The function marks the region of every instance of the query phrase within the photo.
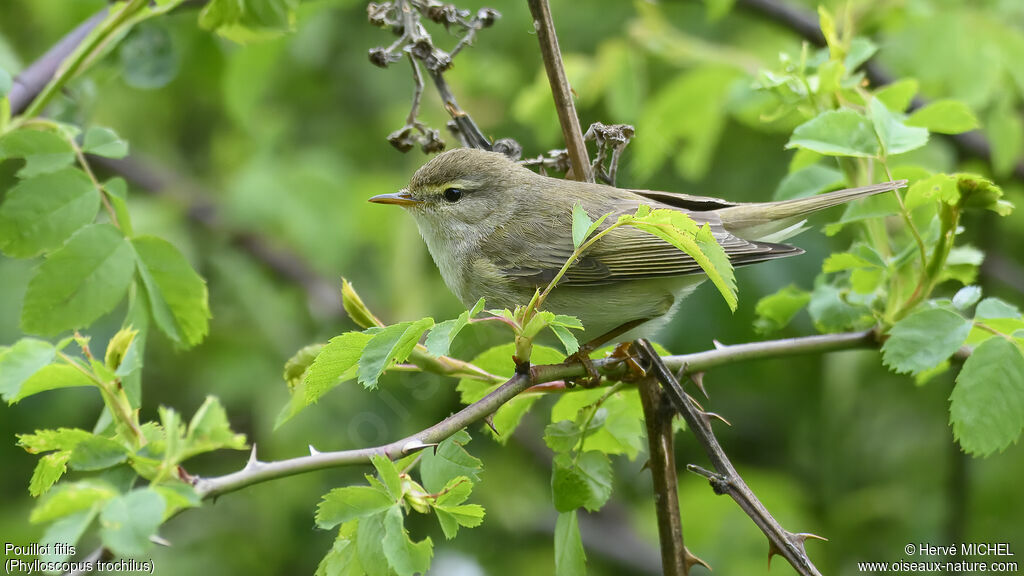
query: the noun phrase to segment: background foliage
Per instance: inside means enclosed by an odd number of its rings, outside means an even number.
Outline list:
[[[134,232],[170,239],[209,283],[211,321],[207,338],[188,351],[154,330],[147,349],[142,420],[157,420],[159,404],[190,416],[213,393],[221,399],[234,430],[258,441],[263,460],[298,456],[309,443],[324,451],[388,442],[438,421],[461,404],[453,380],[422,374],[386,374],[375,392],[347,385],[274,432],[275,419],[288,398],[280,368],[297,348],[356,328],[340,311],[340,297],[309,292],[273,274],[226,239],[232,231],[252,231],[301,255],[334,287],[343,273],[384,321],[456,317],[463,308],[444,286],[407,215],[364,202],[368,196],[401,188],[424,156],[398,153],[383,139],[406,117],[411,86],[405,69],[380,70],[368,64],[365,51],[386,41],[366,20],[363,2],[335,1],[301,4],[293,33],[241,46],[198,28],[193,10],[144,22],[116,51],[58,97],[56,118],[86,126],[108,126],[130,143],[132,153],[175,175],[170,193],[159,198],[128,188]],[[726,367],[707,377],[714,409],[734,423],[719,436],[752,487],[785,525],[828,536],[830,544],[810,544],[810,553],[826,573],[855,573],[854,560],[896,559],[906,542],[1017,541],[1023,498],[1015,482],[1024,471],[1019,444],[987,459],[967,458],[953,442],[947,411],[954,376],[948,371],[921,385],[885,370],[878,352],[850,352]],[[556,2],[554,18],[583,121],[630,122],[639,135],[625,154],[619,185],[755,200],[831,183],[839,170],[790,171],[797,154],[784,148],[801,119],[795,111],[765,122],[767,94],[752,91],[759,69],[780,70],[779,52],[800,56],[799,37],[727,2],[627,3],[609,0],[586,10]],[[1024,196],[1011,171],[1024,150],[1020,105],[1024,87],[1024,12],[1016,3],[919,0],[902,3],[862,1],[824,4],[835,14],[852,14],[859,33],[879,44],[878,58],[898,78],[914,78],[923,97],[965,101],[992,143],[992,165],[958,153],[949,140],[935,136],[907,157],[934,172],[972,171],[995,179],[1018,207]],[[313,571],[335,536],[315,528],[312,512],[324,493],[337,486],[363,484],[362,470],[342,468],[256,486],[174,519],[160,531],[175,547],[152,550],[159,571],[264,574]],[[409,523],[416,540],[432,536],[437,574],[550,572],[555,515],[549,485],[553,454],[541,441],[554,398],[538,400],[513,437],[501,446],[476,429],[469,450],[486,464],[472,497],[487,509],[487,523],[447,543],[436,523]],[[446,75],[461,103],[489,135],[515,137],[531,156],[562,144],[526,7],[510,4]],[[757,299],[792,284],[809,291],[826,257],[856,236],[849,228],[830,238],[817,228],[796,239],[808,255],[737,271],[740,305],[733,315],[710,286],[698,291],[660,340],[673,353],[706,349],[714,338],[729,343],[753,340]],[[649,479],[639,459],[611,458],[615,473],[614,501],[600,513],[579,516],[592,573],[657,572],[656,538]],[[688,547],[723,573],[758,573],[764,568],[764,539],[732,503],[715,497],[700,478],[683,475],[680,486]],[[14,1],[0,6],[0,67],[15,73],[105,3],[98,0],[69,3]],[[1004,218],[981,211],[964,213],[967,241],[989,255],[976,282],[986,295],[1021,301],[1021,211]],[[91,429],[102,403],[91,390],[71,389],[0,406],[0,437],[61,425]],[[24,488],[37,459],[9,441],[0,444],[3,540],[36,542],[43,528],[25,522],[34,502]],[[33,260],[0,259],[0,343],[16,342]],[[454,344],[452,353],[467,359],[506,338],[498,329],[470,324]],[[189,469],[209,476],[238,469],[245,455],[223,452],[190,460]],[[103,350],[127,311],[125,302],[90,329],[92,348]],[[215,231],[196,225],[187,205],[197,199],[217,207]],[[447,118],[429,89],[423,105],[424,121],[440,127]],[[799,312],[780,334],[801,335],[816,331],[808,312]],[[679,462],[703,461],[685,433],[677,440]],[[0,163],[0,188],[9,189],[20,164]]]

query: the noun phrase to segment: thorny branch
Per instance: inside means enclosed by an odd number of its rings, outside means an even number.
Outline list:
[[[423,66],[434,83],[447,111],[454,121],[448,125],[466,146],[488,150],[492,149],[491,143],[468,114],[459,107],[442,74],[451,67],[453,59],[464,47],[472,43],[480,29],[491,26],[501,15],[491,8],[482,8],[474,15],[451,4],[444,4],[435,0],[394,0],[380,3],[371,2],[366,9],[370,23],[394,33],[399,38],[387,47],[374,47],[369,52],[369,60],[379,67],[386,67],[407,55],[412,64],[414,84],[413,102],[404,126],[388,135],[388,142],[404,153],[418,144],[425,153],[439,152],[446,146],[438,130],[430,128],[418,120],[420,102],[424,85],[417,62]],[[431,36],[421,22],[423,16],[451,31],[455,27],[462,36],[448,53],[435,46]]]
[[[531,366],[529,375],[514,376],[478,402],[469,405],[438,424],[400,440],[376,447],[332,452],[319,452],[312,450],[309,456],[274,462],[259,462],[253,457],[245,469],[223,476],[211,478],[196,478],[194,482],[197,490],[203,498],[210,498],[263,482],[304,472],[345,465],[366,464],[373,454],[385,454],[391,457],[397,457],[441,441],[464,427],[480,421],[520,393],[535,385],[584,376],[586,371],[578,362],[567,364]],[[669,368],[705,371],[718,366],[749,360],[862,348],[878,347],[878,340],[874,331],[813,336],[727,346],[719,346],[715,349],[691,354],[667,356],[662,360]],[[616,377],[625,374],[625,366],[622,358],[610,357],[593,361],[594,367],[605,376]]]
[[[694,563],[699,563],[711,569],[687,549],[684,542],[678,496],[678,484],[675,460],[672,421],[673,411],[664,393],[658,386],[657,380],[651,377],[644,377],[637,384],[643,411],[649,447],[649,466],[652,478],[655,508],[659,533],[662,569],[665,576],[686,576]]]
[[[784,529],[757,498],[736,470],[718,442],[711,427],[711,422],[717,415],[705,411],[696,405],[648,341],[641,339],[634,343],[642,360],[648,363],[655,378],[660,382],[665,393],[678,413],[683,416],[688,426],[707,454],[717,472],[711,472],[694,465],[687,466],[689,470],[707,477],[716,493],[730,495],[768,538],[770,543],[769,556],[780,553],[802,576],[821,576],[819,572],[806,554],[804,543],[807,538],[821,538],[814,535],[793,533]],[[681,371],[685,374],[702,371],[699,367],[684,365]]]

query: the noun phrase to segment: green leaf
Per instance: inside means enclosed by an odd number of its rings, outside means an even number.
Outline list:
[[[21,158],[25,159],[25,166],[16,174],[20,178],[28,178],[42,174],[56,171],[66,167],[74,161],[75,157],[74,151],[67,140],[55,132],[30,129],[21,129],[8,132],[0,137],[0,161],[11,158]]]
[[[1018,346],[1002,338],[994,337],[985,341],[976,348],[965,362],[956,380],[956,384],[950,397],[950,418],[954,436],[967,453],[986,456],[996,451],[1001,451],[1019,439],[1024,423],[1024,359]]]
[[[384,514],[384,526],[383,551],[391,567],[401,576],[412,576],[417,573],[423,574],[429,569],[433,551],[433,544],[429,537],[418,542],[413,542],[405,529],[402,511],[400,505],[394,505]]]
[[[165,506],[164,498],[152,488],[141,488],[117,497],[106,504],[100,516],[102,544],[118,556],[141,556],[150,549],[150,537],[154,535],[162,522]]]
[[[733,268],[725,252],[715,239],[708,224],[700,228],[686,213],[669,209],[659,209],[644,213],[640,208],[636,214],[620,216],[619,221],[661,238],[693,258],[720,292],[731,310],[735,311],[738,303]]]
[[[961,288],[954,296],[952,300],[954,307],[961,311],[965,311],[976,304],[981,298],[982,292],[980,287],[971,285]]]
[[[44,367],[23,382],[14,395],[5,398],[11,405],[25,398],[46,391],[63,388],[95,386],[96,382],[91,379],[81,371],[69,365],[61,364],[54,364]]]
[[[202,503],[200,497],[195,490],[192,485],[176,480],[171,482],[151,487],[164,499],[165,503],[164,520],[171,518],[180,510],[199,507]]]
[[[218,399],[208,395],[204,402],[195,413],[188,426],[181,458],[183,460],[199,454],[220,449],[243,450],[247,447],[244,434],[237,434],[232,431],[225,410]]]
[[[0,352],[0,394],[6,402],[18,395],[23,384],[35,374],[48,365],[56,358],[56,350],[52,344],[42,340],[31,338],[23,338],[10,347]]]
[[[586,234],[593,222],[590,218],[580,202],[576,202],[573,207],[572,212],[572,237],[574,249],[578,249],[586,239]]]
[[[357,374],[359,383],[369,389],[376,389],[379,378],[384,371],[394,363],[405,361],[425,331],[434,325],[432,318],[425,318],[415,322],[404,322],[389,326],[376,333],[366,344],[358,363]]]
[[[208,323],[210,316],[206,283],[195,271],[178,249],[168,241],[154,236],[144,236],[131,239],[138,258],[138,269],[150,301],[153,317],[157,325],[172,341],[185,347],[191,347],[202,341],[209,329]]]
[[[551,450],[557,453],[565,453],[575,448],[579,441],[581,436],[581,431],[579,426],[572,421],[568,420],[562,420],[549,424],[545,428],[544,437],[544,441]]]
[[[576,353],[580,347],[577,338],[569,330],[562,326],[558,325],[550,325],[550,329],[556,336],[562,344],[565,350],[567,356]]]
[[[46,455],[39,459],[32,475],[29,486],[29,492],[34,497],[38,497],[48,491],[63,475],[66,471],[68,461],[71,456],[71,452],[67,450],[61,450],[56,452]]]
[[[852,72],[858,68],[869,59],[877,52],[878,48],[871,40],[865,37],[856,37],[851,41],[849,49],[844,60],[844,64],[847,70]]]
[[[83,471],[92,471],[105,469],[125,461],[129,454],[128,450],[120,443],[113,439],[100,436],[93,435],[76,444],[72,451],[69,464],[73,469]]]
[[[883,363],[897,373],[918,373],[935,367],[955,353],[963,344],[970,332],[971,322],[958,314],[942,308],[933,308],[914,312],[890,327],[888,338],[882,348]]]
[[[342,382],[355,378],[357,364],[364,349],[373,336],[364,332],[349,332],[332,338],[323,348],[310,366],[303,379],[305,387],[305,405],[316,403],[324,394]]]
[[[448,355],[451,344],[462,329],[468,325],[470,319],[476,316],[484,308],[485,299],[481,297],[471,309],[463,313],[457,318],[436,324],[430,331],[424,343],[429,354],[436,356],[443,356]]]
[[[879,152],[879,144],[871,123],[866,117],[852,110],[845,109],[824,112],[797,127],[785,148],[798,147],[811,150],[825,155],[834,156],[875,157]]]
[[[940,173],[914,183],[907,192],[904,201],[906,208],[911,210],[931,202],[938,201],[953,205],[959,200],[960,194],[957,188],[955,179],[949,175]]]
[[[7,255],[18,258],[28,258],[59,247],[75,231],[94,220],[100,205],[100,195],[84,173],[74,168],[65,168],[56,172],[40,175],[23,180],[8,191],[0,211],[0,249]]]
[[[590,511],[597,511],[607,502],[612,490],[612,472],[609,459],[604,453],[596,451],[586,451],[574,459],[568,454],[560,454],[555,458],[552,476],[552,492],[555,508],[560,512],[567,512],[583,506]]]
[[[357,552],[356,536],[358,528],[358,521],[352,521],[342,525],[330,551],[320,562],[314,576],[362,576],[366,573],[360,564]]]
[[[989,297],[981,301],[978,305],[975,312],[975,319],[981,320],[986,319],[1015,318],[1021,318],[1021,311],[1015,306],[995,297]],[[0,366],[2,366],[2,360],[0,360]]]
[[[320,528],[329,529],[350,520],[364,517],[382,512],[395,505],[396,501],[385,492],[370,486],[350,486],[352,487],[337,488],[324,495],[318,506],[316,516],[316,523]]]
[[[46,552],[39,555],[39,560],[43,562],[64,562],[69,558],[77,543],[95,518],[98,513],[98,508],[95,507],[64,517],[49,525],[39,541],[40,547],[45,547]],[[59,554],[58,550],[64,552]]]
[[[102,188],[106,192],[106,196],[114,210],[119,226],[127,237],[132,237],[134,234],[130,215],[127,205],[127,182],[122,178],[112,178],[102,183]]]
[[[830,284],[818,283],[811,295],[811,299],[808,305],[808,311],[815,326],[820,332],[833,332],[866,327],[874,324],[874,318],[868,308],[859,304],[850,302],[840,289]]]
[[[903,112],[908,108],[919,88],[919,82],[913,78],[905,78],[882,87],[874,93],[875,99],[880,100],[888,109],[899,112]]]
[[[386,513],[381,513],[358,520],[357,536],[356,540],[358,560],[368,576],[387,576],[391,573],[384,552],[384,541],[385,531],[384,520]]]
[[[271,39],[293,30],[295,23],[295,10],[298,5],[298,0],[213,0],[205,6],[200,14],[199,23],[202,28],[215,31],[219,34],[236,42],[243,43]]]
[[[21,325],[26,332],[53,335],[66,330],[84,327],[114,308],[126,292],[135,269],[135,261],[131,246],[118,229],[108,224],[97,224],[84,227],[74,234],[63,247],[52,253],[35,270],[30,280],[22,309]]]
[[[455,477],[448,482],[435,501],[433,509],[447,539],[451,539],[455,537],[460,526],[472,528],[481,524],[485,515],[483,507],[476,504],[462,504],[472,492],[473,482],[466,477]]]
[[[585,449],[595,450],[608,454],[624,454],[633,460],[647,446],[641,405],[638,393],[635,389],[619,391],[605,400],[586,432]],[[608,391],[602,388],[592,390],[581,390],[561,396],[552,408],[550,420],[557,423],[564,420],[576,422],[577,427],[582,426],[582,419],[593,409],[593,405]],[[598,349],[594,357],[606,353]]]
[[[555,532],[555,573],[559,576],[586,576],[586,558],[578,525],[577,510],[559,513],[556,523]]]
[[[810,302],[812,294],[791,284],[770,295],[764,297],[758,301],[755,310],[757,317],[754,324],[755,330],[762,335],[780,330],[789,324],[794,316]]]
[[[84,137],[83,147],[82,148],[84,152],[98,156],[113,158],[123,158],[128,155],[128,143],[120,138],[112,129],[94,126],[88,129]]]
[[[917,126],[925,128],[931,132],[947,134],[957,134],[974,130],[981,126],[978,120],[966,103],[956,100],[939,100],[930,103],[911,114],[905,123],[909,126]]]
[[[469,433],[461,429],[459,432],[444,440],[438,445],[436,450],[424,450],[420,466],[420,473],[424,488],[431,493],[439,493],[453,478],[464,477],[476,482],[479,478],[479,474],[483,467],[482,461],[468,453],[463,446],[471,440]]]
[[[907,126],[899,115],[892,112],[880,101],[872,98],[869,105],[871,119],[875,130],[882,145],[882,153],[889,155],[898,155],[922,147],[928,143],[928,130],[924,128]]]
[[[1002,216],[1012,213],[1014,208],[1013,204],[1001,199],[1004,193],[1001,188],[991,180],[975,174],[967,173],[959,173],[955,176],[961,204],[964,208],[977,208],[990,210]]]
[[[63,483],[56,486],[44,495],[31,512],[29,519],[31,523],[42,523],[52,521],[90,508],[117,496],[116,490],[105,482],[90,479],[71,483]]]
[[[18,434],[18,444],[28,452],[33,454],[57,450],[71,451],[80,442],[94,436],[90,432],[75,428],[60,428],[55,430],[51,429],[39,430],[32,434]]]
[[[387,490],[392,499],[396,501],[402,498],[403,494],[399,471],[393,462],[384,455],[376,454],[371,457],[371,462],[378,473],[380,480]]]
[[[502,444],[509,439],[525,413],[541,395],[520,395],[501,406],[494,415],[493,424],[498,433],[495,438]],[[473,364],[490,373],[507,378],[512,376],[515,368],[511,358],[515,352],[515,345],[511,343],[490,348],[471,360]],[[498,387],[500,383],[493,384],[473,379],[464,378],[460,380],[457,386],[462,403],[470,404],[482,398]],[[549,347],[535,345],[530,359],[536,364],[550,364],[563,362],[565,355],[561,352]],[[486,427],[487,433],[494,435],[490,428]]]

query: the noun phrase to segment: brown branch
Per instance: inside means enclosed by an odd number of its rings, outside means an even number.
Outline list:
[[[664,576],[687,576],[689,569],[687,558],[691,556],[685,547],[678,498],[678,482],[675,462],[671,407],[654,378],[646,377],[638,381],[638,389],[644,415],[649,447],[649,467],[651,472],[660,543],[662,569]]]
[[[575,108],[570,85],[565,73],[554,25],[552,19],[548,0],[527,0],[534,22],[534,27],[537,32],[544,64],[554,99],[557,113],[570,158],[573,177],[580,181],[594,182],[594,178],[580,124]]]
[[[716,416],[698,408],[648,341],[641,338],[634,343],[641,359],[647,362],[676,411],[680,413],[711,461],[717,473],[692,465],[688,466],[689,470],[707,477],[716,493],[730,495],[769,539],[770,554],[780,554],[803,576],[817,576],[821,574],[810,560],[804,549],[804,541],[814,535],[793,533],[784,529],[757,498],[736,470],[718,442],[711,427],[711,419]]]

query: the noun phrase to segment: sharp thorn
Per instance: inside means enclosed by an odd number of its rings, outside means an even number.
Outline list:
[[[719,414],[712,412],[702,412],[702,414],[709,423],[711,418],[715,418],[721,421],[727,425],[731,427],[731,423]]]
[[[258,461],[257,456],[257,446],[254,442],[251,449],[250,455],[246,464],[245,469],[252,469],[257,467],[262,463]]]
[[[158,535],[154,534],[149,537],[150,541],[158,545],[166,547],[170,547],[172,546],[171,542]]]
[[[727,346],[716,339],[713,339],[713,344],[716,349],[722,349],[727,348]]]
[[[686,546],[684,546],[684,560],[686,567],[686,572],[689,573],[690,568],[695,565],[700,565],[710,571],[713,571],[709,564],[702,559],[690,552]]]
[[[321,452],[316,449],[315,448],[311,443],[310,445],[308,445],[310,456],[315,456],[321,453]]]
[[[769,541],[768,564],[768,568],[770,571],[771,560],[774,555],[782,555],[781,551],[773,542]]]
[[[698,372],[690,375],[691,380],[697,387],[702,393],[706,399],[710,398],[705,388],[703,380],[704,372]]]
[[[647,459],[642,466],[640,470],[640,472],[642,472],[651,468],[651,463],[650,459]]]
[[[496,428],[494,424],[494,413],[485,416],[484,421],[496,436],[500,436],[500,434]]]
[[[826,538],[812,533],[790,533],[790,539],[794,540],[800,543],[801,545],[806,542],[807,539],[815,539],[823,541],[830,541]]]
[[[407,455],[424,449],[430,447],[434,447],[436,454],[437,443],[424,443],[417,439],[407,442],[402,448],[402,454]]]
[[[687,393],[686,395],[690,402],[694,404],[699,410],[703,412],[704,410],[703,406],[692,396]]]

